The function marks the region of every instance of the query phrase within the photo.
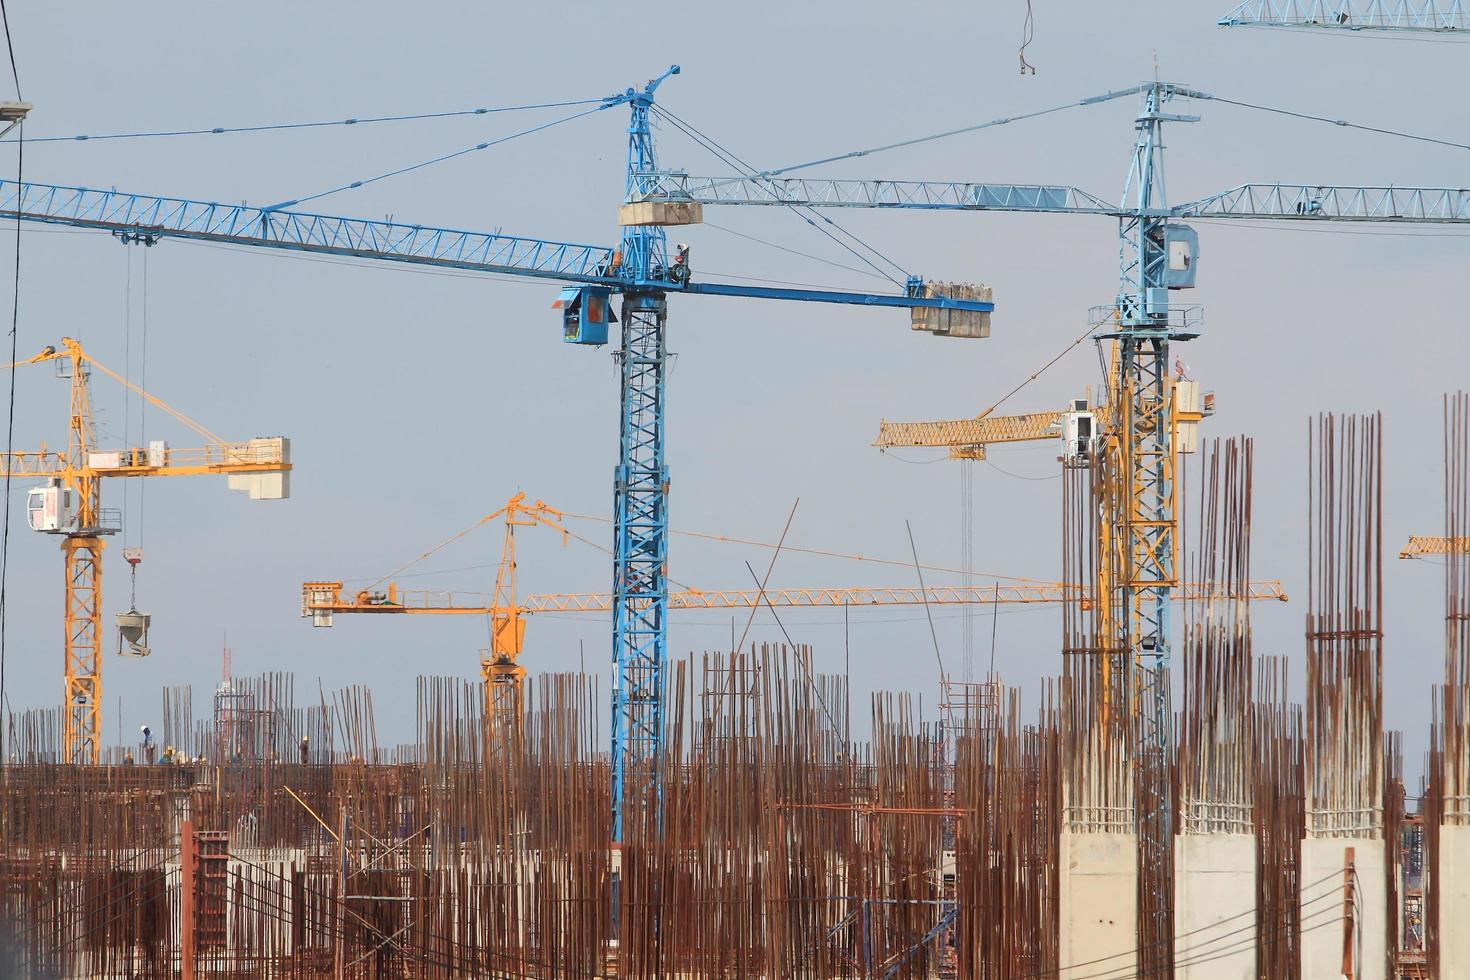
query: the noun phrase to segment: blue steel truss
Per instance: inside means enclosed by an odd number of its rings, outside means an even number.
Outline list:
[[[1245,26],[1336,29],[1359,31],[1397,31],[1438,33],[1470,30],[1470,6],[1461,0],[1321,0],[1246,0],[1218,20],[1219,26]]]
[[[664,666],[666,662],[668,588],[667,583],[669,474],[665,459],[666,291],[637,289],[625,292],[621,326],[621,369],[620,450],[614,484],[614,537],[611,756],[614,841],[622,841],[628,807],[646,805],[651,786],[656,793],[659,750],[663,735]],[[639,90],[629,88],[623,97],[630,106],[626,198],[645,196],[645,173],[657,168],[649,117],[657,85],[680,68],[674,66]],[[626,225],[622,238],[623,261],[632,277],[640,283],[669,278],[665,231],[657,225]]]
[[[901,308],[939,308],[977,312],[993,311],[992,302],[926,295],[923,280],[913,279],[901,295],[699,282],[669,268],[664,230],[656,226],[625,226],[619,249],[422,225],[35,183],[0,182],[0,217],[108,231],[125,243],[152,245],[171,238],[450,268],[604,286],[622,295],[621,336],[620,447],[614,482],[612,799],[615,841],[623,838],[625,804],[639,805],[658,796],[657,761],[663,726],[663,670],[666,659],[669,476],[664,454],[667,294],[674,293]],[[627,201],[648,199],[657,160],[649,122],[656,87],[679,68],[673,67],[644,86],[605,99],[604,106],[629,105]]]
[[[639,200],[692,200],[707,204],[805,206],[939,210],[977,210],[1076,213],[1118,215],[1119,208],[1076,187],[1052,185],[1026,185],[964,182],[765,177],[695,178],[676,172],[643,173]]]
[[[150,243],[163,237],[259,246],[490,272],[530,275],[566,281],[607,282],[613,249],[388,221],[322,215],[83,188],[5,181],[0,182],[0,213],[41,222],[107,230],[127,239]]]

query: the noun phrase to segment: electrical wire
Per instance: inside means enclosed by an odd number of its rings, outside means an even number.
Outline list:
[[[299,122],[226,127],[130,132],[91,135],[85,134],[31,138],[27,142],[35,143],[64,142],[78,142],[252,133],[334,127],[473,116],[518,111],[600,104],[602,99],[576,100],[460,110]],[[0,143],[14,142],[14,139],[4,139]]]
[[[8,504],[11,490],[14,444],[16,363],[18,359],[18,307],[21,284],[21,220],[17,212],[16,223],[10,349],[9,388],[8,393],[5,480],[5,498],[7,505],[4,510],[3,527],[0,531],[0,713],[9,709],[6,695],[8,550],[11,508]],[[10,65],[18,100],[22,95],[5,1],[0,0],[0,22],[3,26]],[[23,178],[24,125],[24,118],[19,123],[17,140],[16,181],[19,186]],[[0,741],[0,766],[5,758],[5,745]],[[0,730],[0,740],[5,736]]]
[[[600,104],[591,108],[530,128],[485,142],[480,143],[370,177],[365,178],[315,193],[269,205],[261,210],[268,212],[291,207],[348,190],[355,189],[390,178],[419,170],[522,137],[546,130],[561,124],[573,121],[603,110],[607,105]]]

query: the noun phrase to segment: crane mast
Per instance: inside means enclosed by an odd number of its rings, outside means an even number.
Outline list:
[[[70,377],[70,411],[66,466],[60,477],[61,486],[74,492],[77,505],[76,529],[62,534],[61,547],[64,558],[63,658],[64,668],[63,758],[70,763],[100,762],[101,702],[101,569],[105,535],[117,532],[118,527],[102,527],[99,480],[86,464],[95,439],[87,366],[76,342],[67,342],[64,366]]]
[[[1145,89],[1143,110],[1136,119],[1137,137],[1130,179],[1135,197],[1133,212],[1120,219],[1120,280],[1116,328],[1120,373],[1112,434],[1121,442],[1121,470],[1115,477],[1126,482],[1126,492],[1113,497],[1123,516],[1115,544],[1122,552],[1121,574],[1111,592],[1122,605],[1115,623],[1123,628],[1122,645],[1132,665],[1135,738],[1135,816],[1140,850],[1139,866],[1172,883],[1173,851],[1169,797],[1169,749],[1172,720],[1168,669],[1170,660],[1169,605],[1175,578],[1176,497],[1173,404],[1169,356],[1170,339],[1189,336],[1171,322],[1169,296],[1171,287],[1170,235],[1164,184],[1162,125],[1165,121],[1194,122],[1199,117],[1165,113],[1164,104],[1174,93],[1157,81]],[[1171,934],[1168,888],[1139,887],[1140,913],[1158,920],[1157,936]],[[1150,967],[1148,953],[1141,952],[1145,975],[1166,974]],[[1114,638],[1105,634],[1098,641],[1106,647]]]
[[[623,840],[625,807],[638,797],[630,779],[645,780],[653,774],[663,729],[663,673],[667,655],[668,471],[665,458],[665,404],[667,296],[664,290],[636,288],[624,292],[621,318],[619,456],[614,479],[613,528],[614,535],[611,760],[613,841]],[[663,79],[679,70],[676,65],[638,91],[627,90],[629,106],[627,199],[634,200],[643,193],[647,173],[658,170],[649,117],[654,92]],[[625,224],[622,233],[622,263],[636,283],[662,279],[668,270],[666,232],[659,224]]]

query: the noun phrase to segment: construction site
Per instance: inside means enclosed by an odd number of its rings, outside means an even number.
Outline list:
[[[833,53],[803,47],[832,12],[770,8],[702,63],[694,37],[722,27],[704,10],[668,30],[682,67],[650,45],[590,55],[627,22],[600,10],[560,39],[570,67],[549,73],[518,31],[563,31],[545,12],[431,12],[401,32],[302,9],[295,40],[268,54],[286,17],[209,22],[136,48],[160,24],[89,2],[93,30],[62,58],[56,12],[1,10],[13,99],[0,90],[0,268],[14,269],[0,573],[0,978],[978,978],[982,980],[1453,980],[1470,976],[1470,405],[1457,289],[1470,243],[1469,112],[1434,79],[1463,77],[1470,8],[1442,0],[1250,0],[1232,9],[1128,13],[1118,25],[1024,0],[1014,12],[931,10],[900,26],[879,3]],[[973,42],[1006,58],[1006,82],[956,96],[969,37],[1025,17],[1021,35]],[[854,67],[963,14],[974,24],[932,43],[953,55],[855,78]],[[1062,66],[1100,31],[1143,34],[1125,49],[1153,70]],[[508,65],[490,76],[494,102],[467,108],[454,74],[481,42]],[[1405,90],[1386,99],[1342,81],[1376,57]],[[108,38],[145,54],[109,91]],[[330,75],[354,78],[361,116],[342,116]],[[733,74],[761,55],[791,79]],[[1296,184],[1271,179],[1288,165],[1330,182]],[[1081,189],[1097,175],[1123,182],[1120,196]],[[383,62],[401,42],[417,72]],[[194,44],[217,26],[239,44]]]

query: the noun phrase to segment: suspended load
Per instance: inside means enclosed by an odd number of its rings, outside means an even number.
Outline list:
[[[151,649],[147,646],[150,615],[131,609],[127,612],[116,614],[116,623],[118,631],[118,655],[123,656],[144,657],[149,655]]]
[[[938,308],[916,307],[911,309],[911,325],[913,330],[930,332],[936,335],[965,338],[986,338],[990,336],[991,312]],[[964,283],[927,282],[914,291],[917,295],[926,298],[944,298],[990,302],[993,298],[990,286]]]

